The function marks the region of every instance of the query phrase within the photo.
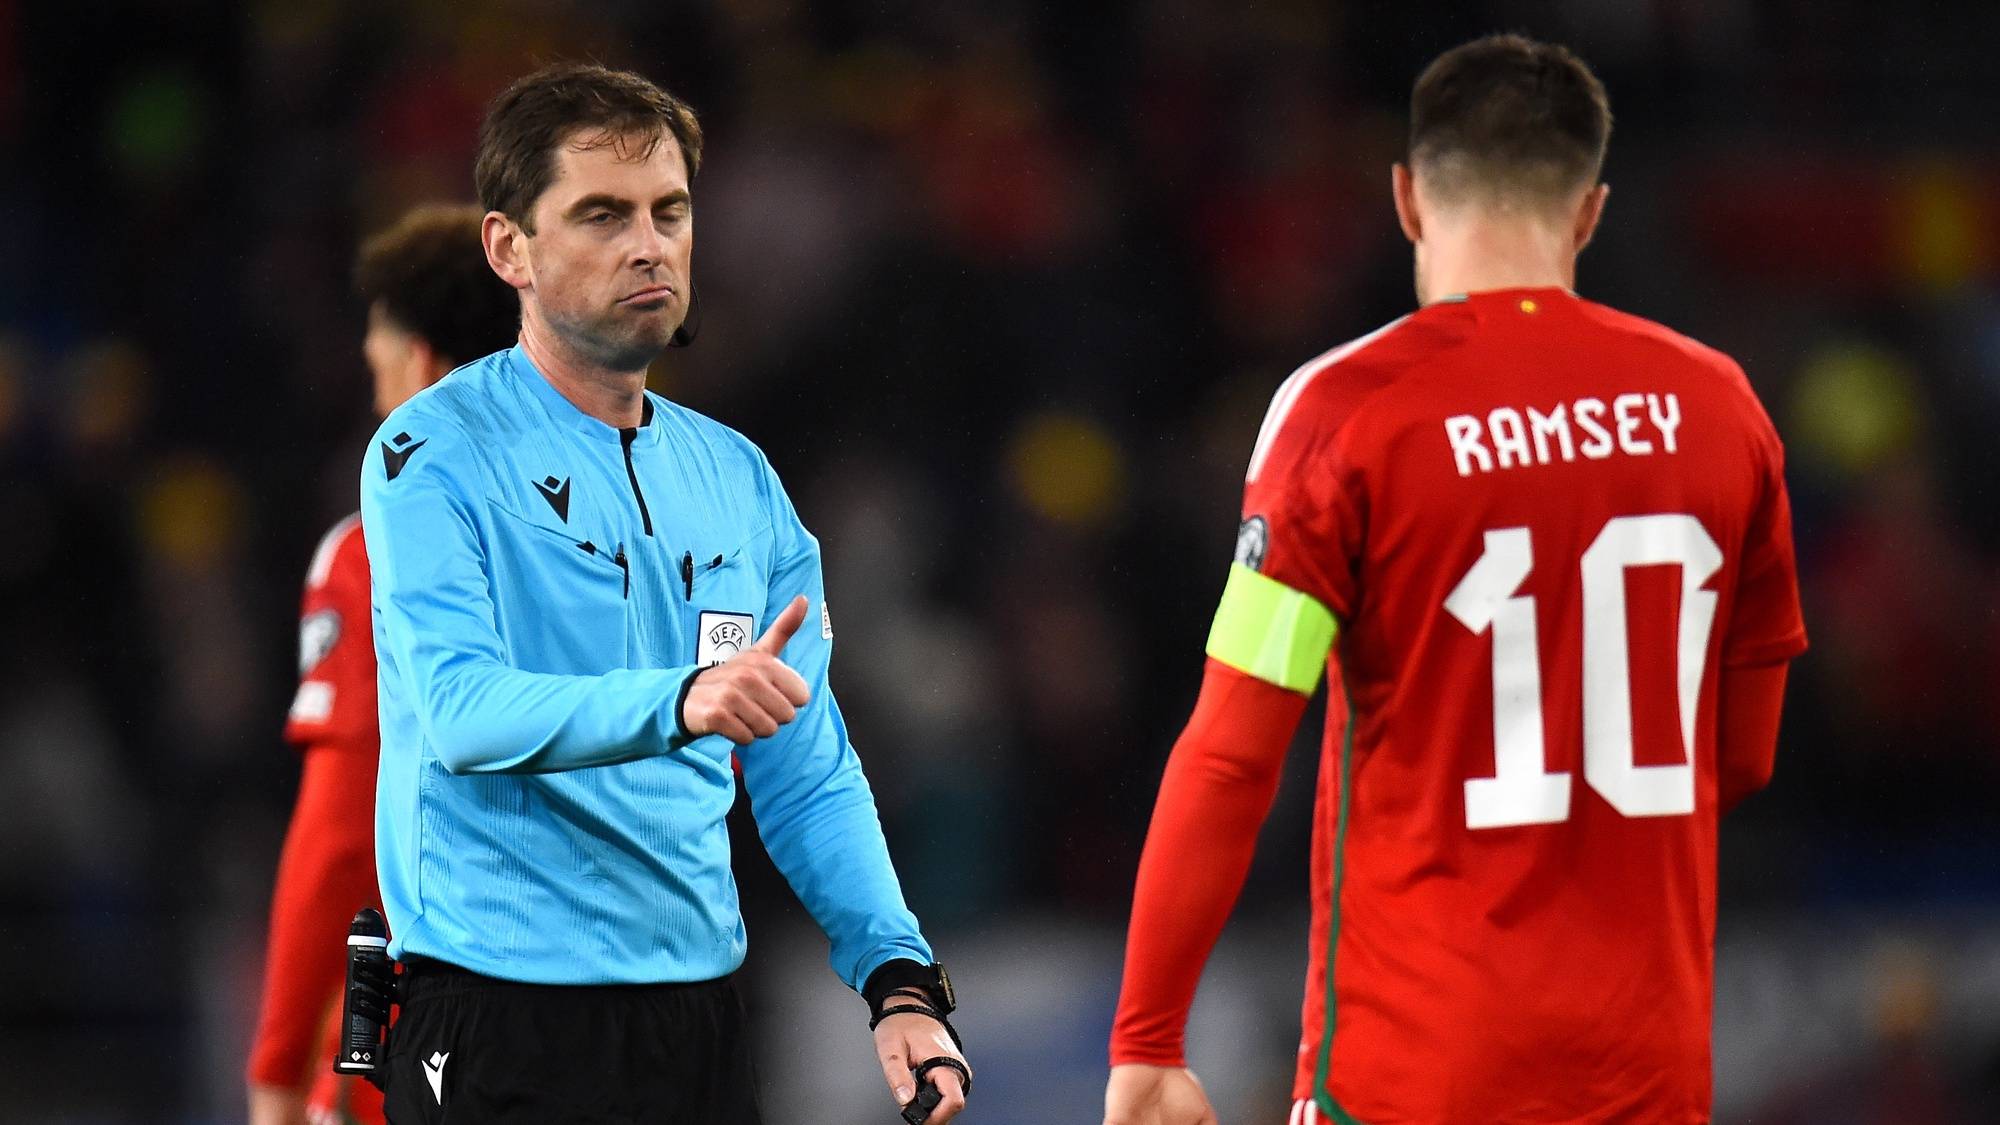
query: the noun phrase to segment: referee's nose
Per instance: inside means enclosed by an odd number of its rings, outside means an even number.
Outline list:
[[[664,266],[671,246],[671,238],[660,230],[657,224],[650,222],[633,223],[636,232],[629,250],[629,264],[635,269],[648,271]]]

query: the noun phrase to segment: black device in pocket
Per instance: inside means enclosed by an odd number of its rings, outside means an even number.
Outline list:
[[[392,1005],[396,999],[395,966],[387,954],[388,932],[383,914],[369,906],[356,913],[347,940],[347,962],[339,1050],[333,1067],[336,1073],[376,1078],[382,1065],[384,1036],[390,1022]]]

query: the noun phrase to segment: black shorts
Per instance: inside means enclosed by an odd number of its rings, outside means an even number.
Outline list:
[[[390,1032],[383,1079],[387,1120],[393,1125],[640,1125],[760,1125],[743,1005],[730,978],[691,984],[588,986],[533,985],[501,981],[425,959],[407,966],[403,1007]]]

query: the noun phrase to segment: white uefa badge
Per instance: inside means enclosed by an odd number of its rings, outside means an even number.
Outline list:
[[[822,638],[830,641],[834,635],[830,617],[830,612],[824,599],[821,603],[821,632]]]
[[[748,649],[755,639],[755,618],[752,614],[707,610],[700,612],[696,664],[700,667],[708,667],[725,662]]]
[[[299,671],[302,676],[310,673],[329,655],[339,639],[342,622],[338,612],[330,608],[316,611],[301,619],[299,643]]]
[[[1253,515],[1240,523],[1233,560],[1253,571],[1261,571],[1269,547],[1269,525],[1262,515]]]

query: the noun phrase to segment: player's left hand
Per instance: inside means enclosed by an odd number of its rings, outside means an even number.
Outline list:
[[[1219,1121],[1199,1081],[1190,1069],[1134,1064],[1113,1066],[1107,1086],[1104,1125],[1219,1125]]]
[[[915,1068],[930,1059],[943,1056],[965,1063],[964,1057],[954,1045],[944,1027],[938,1021],[919,1014],[899,1014],[885,1017],[873,1032],[879,1060],[899,1112],[916,1096],[918,1082],[914,1075]],[[965,1108],[966,1100],[959,1074],[947,1067],[936,1067],[927,1073],[926,1080],[934,1084],[943,1097],[926,1121],[926,1125],[944,1125]]]

